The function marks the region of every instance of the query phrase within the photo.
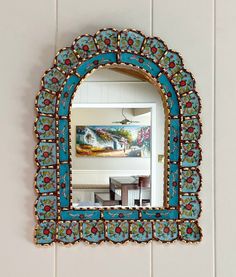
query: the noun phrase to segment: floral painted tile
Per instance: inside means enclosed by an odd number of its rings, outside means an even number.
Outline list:
[[[170,167],[169,174],[168,182],[169,184],[168,191],[169,205],[172,207],[177,207],[179,203],[179,166],[180,165],[171,163],[169,166]]]
[[[184,70],[181,70],[181,71],[174,75],[172,79],[172,83],[174,84],[176,89],[179,93],[180,94],[186,93],[195,89],[195,81],[193,77],[192,78],[192,74]]]
[[[45,196],[39,196],[39,197],[36,204],[36,212],[39,219],[41,220],[56,219],[57,217],[57,197],[53,195],[47,195]]]
[[[37,134],[40,139],[48,140],[52,140],[56,138],[55,127],[55,118],[46,116],[39,116],[36,123],[36,132]]]
[[[35,234],[35,239],[37,244],[45,245],[46,244],[50,244],[55,241],[56,235],[56,223],[53,221],[42,221],[44,222],[40,222],[36,227]]]
[[[180,214],[181,214],[180,217],[184,219],[197,219],[199,216],[201,208],[200,209],[200,204],[199,200],[197,196],[187,195],[182,195],[181,197]]]
[[[178,238],[178,227],[176,222],[172,221],[158,221],[154,223],[154,236],[155,238],[164,242],[170,242]]]
[[[167,51],[164,55],[159,62],[159,66],[163,68],[167,74],[167,75],[171,77],[173,75],[182,69],[183,65],[182,60],[178,53],[171,51]]]
[[[141,218],[144,220],[159,220],[163,219],[170,220],[168,219],[172,220],[173,218],[173,220],[178,218],[178,210],[176,209],[161,209],[157,210],[153,209],[149,209],[145,210],[142,210],[141,213]]]
[[[199,227],[197,222],[187,221],[180,223],[179,227],[180,231],[180,239],[184,240],[187,242],[189,242],[200,241],[200,240],[202,236],[200,227]]]
[[[111,210],[104,210],[103,215],[104,219],[107,220],[128,220],[126,219],[133,220],[138,219],[139,215],[137,210],[133,210],[117,209],[113,209]]]
[[[161,87],[161,89],[163,93],[166,97],[166,104],[167,104],[170,115],[171,116],[178,116],[180,113],[180,107],[178,97],[176,92],[173,87],[171,83],[165,74],[160,74],[160,75],[158,78],[159,83]]]
[[[176,162],[179,160],[180,156],[180,120],[178,119],[171,119],[170,122],[170,135],[169,142],[170,154],[169,158],[171,162]]]
[[[94,55],[97,51],[97,49],[93,36],[89,35],[83,35],[74,41],[73,46],[74,50],[78,53],[79,57],[83,59],[86,59],[92,55]]]
[[[41,169],[37,172],[36,179],[36,186],[39,192],[42,193],[46,193],[55,192],[56,190],[56,169]]]
[[[69,124],[67,119],[60,119],[59,122],[59,156],[60,162],[68,161],[69,159]]]
[[[55,67],[53,67],[53,68],[46,72],[42,80],[42,84],[44,88],[54,92],[59,92],[61,87],[64,82],[66,78],[66,76]]]
[[[84,222],[82,225],[82,227],[83,239],[89,242],[93,243],[97,243],[103,241],[105,238],[105,231],[104,222],[99,221],[93,222]]]
[[[61,221],[59,222],[58,223],[58,232],[57,237],[58,241],[60,241],[66,243],[72,243],[79,240],[80,238],[80,228],[79,223],[75,221],[69,222],[70,221],[66,222]]]
[[[122,52],[123,51],[129,51],[140,52],[144,40],[144,36],[141,33],[137,31],[127,30],[123,30],[122,32],[121,30],[120,37],[119,46]]]
[[[193,170],[189,169],[187,170],[183,170],[181,176],[182,176],[181,183],[181,191],[184,193],[194,193],[199,191],[201,183],[201,178],[200,174],[198,170]]]
[[[79,62],[78,58],[77,57],[71,48],[65,48],[60,51],[56,57],[55,62],[56,66],[58,67],[66,73],[72,72],[71,71],[75,68],[76,68]]]
[[[147,56],[147,57],[152,59],[156,62],[158,62],[161,58],[167,49],[167,47],[164,43],[164,42],[157,38],[147,38],[144,44],[142,51],[143,54]]]
[[[183,116],[193,116],[197,115],[200,111],[200,103],[199,98],[196,93],[197,92],[192,92],[188,94],[181,97],[181,107]]]
[[[42,166],[48,166],[55,165],[56,163],[56,143],[46,142],[40,142],[37,147],[36,150],[36,161]]]
[[[107,222],[107,229],[106,234],[107,238],[116,243],[123,242],[129,239],[129,225],[128,221],[120,221],[122,222],[114,221],[109,221],[111,222]]]
[[[200,122],[198,118],[193,118],[195,119],[184,119],[182,123],[182,140],[198,140],[200,138],[201,130],[201,126]]]
[[[111,51],[116,51],[118,46],[118,31],[117,31],[113,29],[106,29],[98,32],[95,37],[98,47],[102,52]]]
[[[64,208],[65,207],[67,207],[68,208],[70,204],[70,169],[69,164],[60,164],[59,168],[60,182],[59,181],[60,189],[59,188],[60,196],[60,206]]]
[[[39,113],[49,114],[53,114],[55,113],[55,109],[57,97],[56,95],[51,93],[44,90],[41,90],[36,99],[36,108],[37,108]]]
[[[131,237],[134,241],[141,242],[145,242],[150,240],[151,238],[152,240],[152,223],[147,221],[137,221],[132,223],[131,224]]]
[[[182,145],[182,160],[181,160],[183,168],[184,167],[195,167],[199,165],[201,160],[201,152],[198,143],[185,143],[183,144]]]

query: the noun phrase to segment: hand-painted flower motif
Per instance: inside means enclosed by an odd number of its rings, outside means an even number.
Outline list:
[[[93,36],[89,35],[84,35],[75,40],[73,44],[74,49],[82,59],[85,59],[91,56],[97,52],[97,49]]]
[[[96,41],[97,41],[98,47],[102,52],[111,51],[115,51],[117,50],[118,42],[118,31],[117,31],[113,29],[106,29],[108,30],[103,30],[98,32],[95,37]]]
[[[58,68],[53,67],[53,68],[46,72],[42,80],[42,84],[44,88],[49,90],[53,92],[59,92],[62,85],[66,78],[64,74],[57,69]]]
[[[56,190],[56,170],[54,169],[41,169],[37,172],[36,181],[36,186],[39,192],[42,193],[46,193],[55,192]]]
[[[190,73],[184,70],[181,70],[181,71],[174,75],[172,79],[172,83],[174,84],[176,89],[177,89],[178,93],[181,94],[189,92],[193,90],[194,90],[195,86],[195,81]]]
[[[76,68],[79,62],[78,58],[77,57],[74,52],[73,52],[71,48],[66,48],[62,50],[61,50],[56,57],[55,63],[60,69],[66,73],[69,73],[72,69]]]
[[[104,223],[99,221],[95,222],[85,222],[82,224],[83,238],[85,240],[92,243],[97,243],[103,241],[105,238],[105,232]]]
[[[152,237],[152,224],[151,222],[141,221],[137,221],[133,223],[131,223],[131,238],[136,241],[140,242],[144,242],[150,240]]]
[[[198,196],[193,196],[183,195],[181,198],[181,203],[180,208],[181,218],[188,219],[197,219],[200,213],[200,203],[197,197]]]
[[[123,51],[133,51],[138,52],[140,51],[144,40],[144,36],[140,33],[136,31],[128,30],[124,30],[120,33],[120,37],[119,46],[122,52]]]
[[[39,196],[39,197],[36,204],[37,215],[39,219],[43,220],[52,219],[56,219],[57,215],[57,200],[56,196],[52,195],[48,195],[46,196]]]
[[[36,124],[36,133],[40,139],[51,140],[55,139],[55,118],[50,117],[46,116],[39,116],[37,121]]]
[[[156,62],[158,62],[161,58],[167,49],[167,48],[164,43],[160,39],[154,38],[147,38],[145,43],[144,44],[142,51],[143,54],[152,59]]]
[[[177,223],[173,221],[157,221],[154,225],[155,230],[154,232],[154,236],[155,238],[164,242],[171,241],[175,240],[178,236],[178,230]]]
[[[189,169],[187,170],[183,170],[181,176],[182,174],[181,185],[181,191],[184,193],[195,193],[199,191],[201,183],[201,178],[200,174],[198,170],[193,170]]]
[[[112,241],[118,243],[118,242],[122,242],[126,241],[129,237],[129,223],[126,221],[118,222],[116,221],[112,221],[107,223],[107,237]]]
[[[182,140],[198,140],[200,137],[201,131],[201,127],[200,122],[198,118],[195,118],[191,119],[184,119],[182,123]]]
[[[200,240],[202,236],[200,227],[199,227],[197,222],[188,221],[184,221],[186,222],[180,223],[180,239],[184,240],[187,242],[191,242],[198,241]]]
[[[56,98],[57,98],[56,94],[53,94],[44,90],[40,91],[36,98],[36,109],[37,109],[39,113],[50,114],[54,114],[55,112]]]
[[[79,223],[77,222],[62,222],[62,221],[58,223],[58,233],[57,237],[59,241],[61,241],[65,243],[72,243],[79,240],[80,238],[80,234]]]
[[[180,56],[176,53],[172,51],[167,51],[161,59],[159,63],[160,66],[167,72],[168,76],[172,76],[179,71],[182,67],[182,60]]]
[[[54,242],[56,235],[56,223],[53,221],[43,221],[45,222],[40,222],[36,227],[35,236],[35,240],[37,244],[43,244],[41,245],[50,244],[53,242]]]
[[[194,143],[196,142],[192,143],[186,143],[182,145],[182,166],[185,167],[195,167],[199,165],[200,163],[201,158],[201,154],[200,149],[198,143]]]

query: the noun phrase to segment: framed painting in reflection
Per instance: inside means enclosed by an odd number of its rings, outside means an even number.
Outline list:
[[[86,126],[76,126],[76,157],[127,157],[150,158],[151,134],[151,130],[150,126],[144,125],[90,125]]]

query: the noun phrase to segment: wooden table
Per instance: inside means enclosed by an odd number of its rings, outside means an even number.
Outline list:
[[[125,177],[110,177],[109,180],[110,195],[110,199],[113,200],[115,199],[115,190],[120,189],[121,191],[121,202],[122,206],[128,206],[128,191],[131,190],[137,190],[139,189],[138,184],[139,180],[138,176],[129,176]]]

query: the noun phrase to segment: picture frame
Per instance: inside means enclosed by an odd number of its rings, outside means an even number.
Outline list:
[[[180,55],[176,52],[168,49],[165,43],[157,37],[146,37],[142,32],[132,29],[126,29],[121,31],[111,28],[107,28],[99,31],[94,35],[85,34],[77,38],[71,47],[63,48],[56,56],[53,67],[44,73],[41,83],[41,88],[36,98],[37,118],[35,122],[35,131],[38,141],[35,151],[35,158],[37,166],[37,171],[35,179],[35,186],[38,196],[35,205],[35,211],[37,222],[35,229],[35,243],[41,245],[49,245],[55,242],[66,244],[72,244],[84,241],[97,244],[108,241],[119,244],[129,241],[144,243],[151,241],[170,242],[177,240],[188,242],[199,242],[202,236],[202,232],[198,222],[201,211],[201,202],[198,195],[201,187],[201,176],[199,168],[201,160],[201,149],[199,143],[201,132],[200,112],[201,106],[199,97],[195,87],[195,81],[191,73],[185,69]],[[71,178],[70,111],[74,94],[83,80],[99,68],[113,68],[138,74],[155,86],[162,97],[166,115],[165,122],[166,129],[164,203],[164,207],[136,207],[86,208],[72,209],[72,189]]]

